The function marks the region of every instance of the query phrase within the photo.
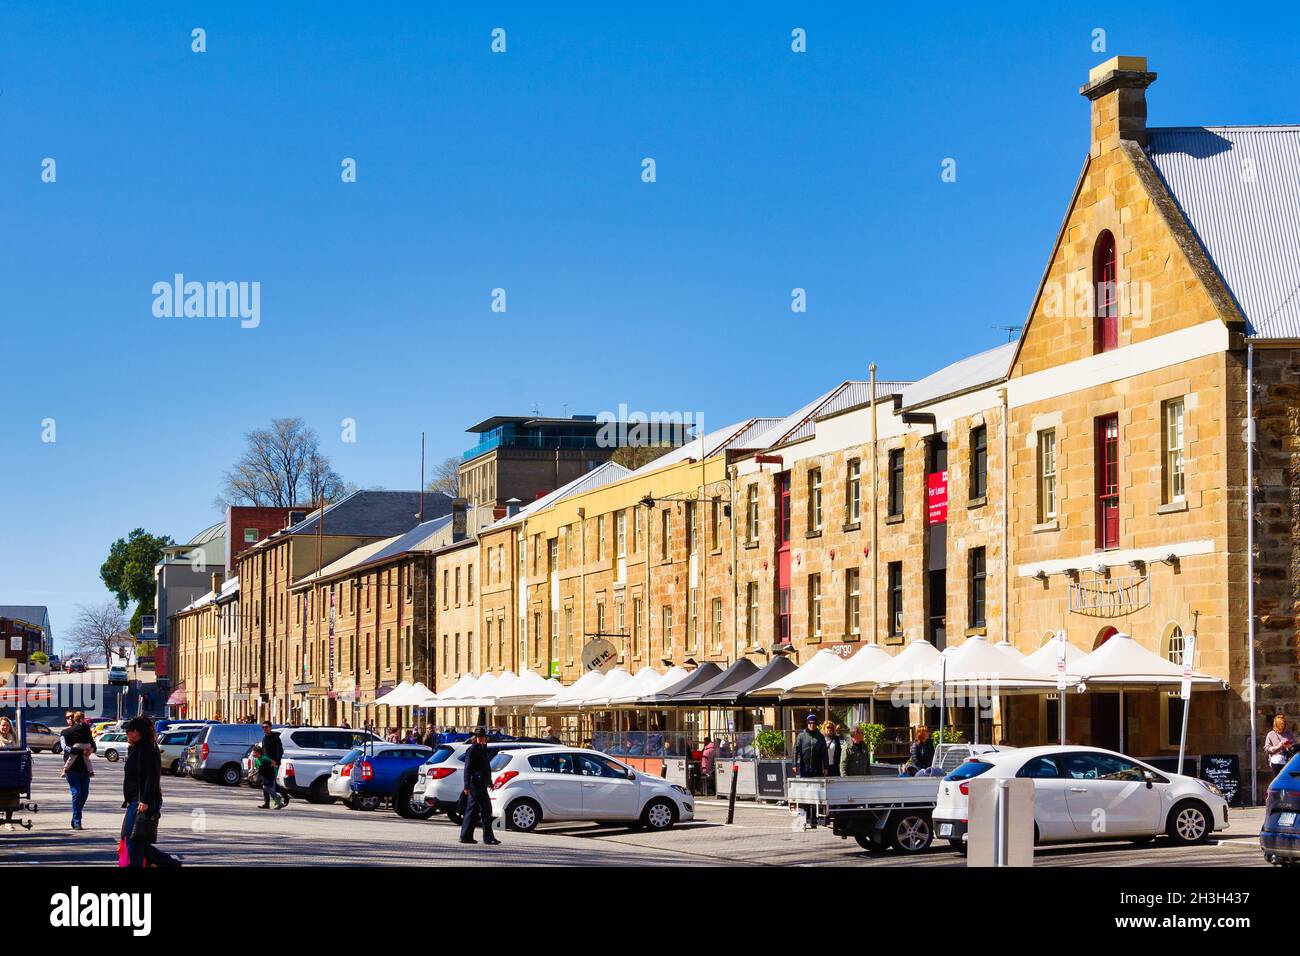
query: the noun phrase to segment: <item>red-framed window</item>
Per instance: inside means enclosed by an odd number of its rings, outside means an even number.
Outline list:
[[[1118,451],[1118,415],[1110,415],[1096,419],[1096,459],[1097,545],[1102,550],[1117,548],[1119,544],[1119,474]]]
[[[1118,348],[1118,311],[1116,249],[1114,237],[1109,231],[1103,231],[1097,240],[1094,250],[1093,270],[1095,294],[1095,352],[1099,353]]]

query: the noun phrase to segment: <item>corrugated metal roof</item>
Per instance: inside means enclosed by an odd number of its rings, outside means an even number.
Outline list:
[[[845,383],[819,408],[814,417],[817,421],[868,404],[871,387],[870,381],[850,381]],[[912,383],[903,381],[879,381],[875,382],[875,398],[880,399],[899,394]]]
[[[749,446],[758,449],[770,448],[788,441],[790,433],[796,430],[815,415],[822,405],[836,395],[847,383],[841,383],[808,403],[789,415],[777,420],[773,426],[758,434],[750,436]]]
[[[1196,127],[1151,129],[1147,151],[1161,178],[1247,319],[1251,336],[1258,338],[1300,338],[1300,126],[1267,126],[1259,127]]]
[[[421,507],[421,493],[411,491],[359,490],[326,507],[324,534],[348,536],[398,535],[412,529],[417,522]],[[426,518],[434,518],[450,513],[454,496],[442,491],[428,491],[423,494],[423,512]],[[295,535],[316,534],[319,515],[318,509],[284,533]]]
[[[747,419],[741,422],[733,423],[705,434],[704,439],[704,458],[709,458],[731,447],[746,447],[737,443],[744,436],[753,432],[755,423],[761,421],[771,423],[775,419]],[[698,460],[700,456],[700,443],[698,439],[686,443],[677,447],[635,470],[632,474],[645,474],[690,459]]]
[[[607,461],[580,477],[530,503],[514,515],[502,519],[490,527],[497,528],[521,522],[531,515],[539,512],[560,500],[614,483],[631,474],[630,470],[612,461]]]
[[[970,391],[1005,379],[1018,344],[1013,341],[959,360],[902,389],[902,406],[908,408],[931,402],[944,397]]]

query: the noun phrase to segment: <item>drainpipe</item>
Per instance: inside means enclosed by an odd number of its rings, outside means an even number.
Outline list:
[[[1010,549],[1008,504],[1009,480],[1009,409],[1007,389],[1005,385],[998,388],[998,394],[1001,401],[1002,463],[1002,604],[1002,640],[1009,643],[1009,579]]]
[[[1253,408],[1253,364],[1254,352],[1253,343],[1248,343],[1247,350],[1247,543],[1248,653],[1248,696],[1250,735],[1251,804],[1257,806],[1257,769],[1256,765],[1257,739],[1255,643],[1254,569],[1254,499],[1253,488],[1254,470],[1253,463],[1255,440],[1255,422]]]
[[[874,362],[869,365],[870,378],[871,442],[871,603],[872,612],[871,623],[872,645],[878,644],[878,531],[878,497],[877,410],[875,376],[877,367]]]

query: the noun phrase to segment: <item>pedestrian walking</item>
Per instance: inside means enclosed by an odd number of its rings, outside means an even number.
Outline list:
[[[1282,714],[1277,714],[1273,721],[1273,727],[1266,736],[1264,744],[1264,749],[1267,756],[1270,768],[1274,773],[1278,772],[1284,767],[1295,752],[1296,745],[1293,735],[1289,732],[1286,719]]]
[[[130,866],[135,868],[147,866],[170,867],[181,866],[181,861],[155,847],[163,801],[161,789],[161,755],[156,742],[153,723],[147,717],[139,716],[128,721],[126,728],[128,747],[123,776],[123,794],[127,807],[121,830],[121,839],[125,842]]]
[[[864,776],[870,774],[870,752],[865,742],[863,729],[859,726],[852,729],[849,745],[843,748],[839,767],[841,776]]]
[[[5,830],[12,831],[16,829],[12,821],[13,814],[17,808],[20,800],[20,793],[17,789],[10,791],[0,791],[0,810],[3,814],[3,826]],[[7,717],[0,717],[0,750],[15,750],[22,749],[18,733],[11,720]]]
[[[466,804],[461,826],[460,843],[478,843],[473,837],[475,826],[481,823],[484,844],[496,845],[502,842],[494,837],[492,826],[492,810],[489,793],[491,778],[491,762],[487,747],[487,730],[483,727],[477,727],[473,732],[471,744],[466,753],[464,775]]]
[[[432,748],[437,746],[439,742],[438,734],[434,725],[430,724],[424,737],[422,742],[424,746]]]
[[[556,733],[552,725],[547,724],[544,728],[542,737],[545,741],[556,744],[562,744],[563,742],[561,738]]]
[[[259,806],[264,809],[270,809],[274,799],[274,808],[278,810],[284,808],[285,804],[276,791],[276,780],[277,772],[273,761],[266,756],[261,745],[254,745],[251,752],[252,764],[263,793],[263,803]]]
[[[273,732],[271,721],[266,721],[261,725],[264,733],[261,745],[263,754],[272,761],[274,769],[274,776],[278,776],[278,768],[283,759],[283,746],[278,733]],[[289,793],[275,781],[274,786],[275,791],[280,797],[283,805],[287,805],[292,801]]]
[[[827,743],[827,768],[829,776],[839,776],[841,759],[844,748],[842,738],[837,731],[836,723],[827,719],[822,726],[822,733]]]
[[[65,716],[67,726],[61,733],[62,747],[65,758],[74,758],[65,763],[64,776],[70,791],[72,803],[71,829],[82,830],[83,809],[88,799],[90,788],[90,773],[84,755],[95,752],[95,745],[89,728],[84,719],[84,712],[70,711]]]
[[[795,767],[797,776],[809,778],[829,777],[826,740],[818,730],[816,714],[809,713],[806,718],[804,731],[798,736],[795,746]],[[816,828],[816,806],[809,804],[799,806],[805,813],[807,827]]]

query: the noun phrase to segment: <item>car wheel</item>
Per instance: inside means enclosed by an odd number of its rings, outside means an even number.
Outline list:
[[[229,764],[222,768],[219,777],[221,783],[228,786],[237,786],[241,783],[243,776],[240,766],[235,764]]]
[[[677,817],[677,811],[673,803],[665,798],[656,798],[649,803],[643,811],[641,818],[641,824],[651,830],[660,831],[669,829],[675,824]]]
[[[168,769],[170,774],[175,776],[179,774],[179,762],[178,760],[171,763]]]
[[[313,783],[308,793],[307,799],[309,803],[318,804],[327,804],[333,802],[329,794],[327,788],[327,780],[324,776]]]
[[[869,852],[879,852],[885,848],[881,843],[869,836],[860,834],[855,834],[854,839],[862,850]]]
[[[412,781],[400,786],[394,798],[394,809],[398,815],[404,819],[426,820],[434,815],[434,809],[425,804],[422,796],[417,799],[414,795],[414,785]]]
[[[60,745],[55,745],[51,747],[49,752],[52,754],[61,754],[62,752]]]
[[[967,854],[967,844],[962,840],[949,840],[948,842],[951,849],[964,856]]]
[[[507,828],[519,832],[534,832],[541,819],[541,807],[534,801],[527,798],[522,798],[509,805],[506,812]]]
[[[105,758],[109,763],[117,762],[120,758],[120,756],[116,750],[108,750],[105,754]]]
[[[929,818],[922,814],[904,812],[890,820],[890,843],[897,851],[905,853],[918,853],[928,848],[932,839],[932,831]]]
[[[449,810],[446,814],[449,821],[454,825],[458,827],[463,823],[463,816],[459,811],[453,810]]]
[[[1196,800],[1188,800],[1176,804],[1170,812],[1167,824],[1167,834],[1176,845],[1191,845],[1204,842],[1210,834],[1210,821],[1209,812],[1204,804]]]

